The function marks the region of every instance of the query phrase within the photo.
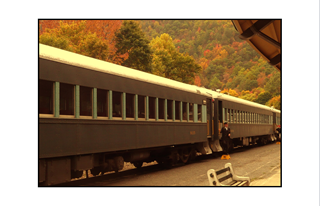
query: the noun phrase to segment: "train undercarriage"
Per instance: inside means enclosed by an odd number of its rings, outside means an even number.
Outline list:
[[[183,163],[185,164],[193,160],[196,156],[201,154],[203,155],[220,152],[225,149],[225,146],[221,140],[217,143],[221,145],[220,150],[213,146],[214,141],[208,138],[208,142],[173,146],[148,149],[144,149],[131,151],[126,151],[110,153],[102,153],[55,158],[39,159],[39,186],[47,186],[54,185],[71,181],[73,179],[83,177],[84,171],[88,174],[88,170],[94,176],[102,175],[107,172],[117,172],[123,169],[125,162],[130,162],[137,168],[143,167],[142,166],[145,161],[146,163],[155,161],[167,168],[179,163]],[[274,135],[266,135],[262,136],[233,138],[231,141],[229,151],[231,152],[234,148],[247,146],[257,144],[264,145],[277,140],[278,138]]]
[[[153,148],[130,151],[126,151],[110,153],[102,153],[55,158],[39,159],[39,186],[47,186],[54,185],[71,181],[73,179],[83,177],[84,170],[88,175],[88,170],[94,176],[102,175],[107,172],[117,172],[123,169],[125,162],[130,162],[137,168],[142,167],[143,163],[156,161],[165,167],[170,167],[180,162],[187,163],[195,158],[197,153],[206,154],[206,152],[203,148],[203,143],[197,143],[193,144],[181,145],[167,147]]]

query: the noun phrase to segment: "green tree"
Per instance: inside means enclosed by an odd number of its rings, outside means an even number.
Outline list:
[[[166,33],[154,39],[149,43],[153,51],[152,69],[154,74],[186,83],[190,83],[190,84],[194,83],[194,77],[201,69],[200,65],[196,64],[195,60],[190,56],[186,54],[179,53],[175,47],[173,43],[172,38]]]
[[[135,69],[147,72],[151,72],[152,53],[151,49],[149,45],[149,40],[145,36],[138,23],[132,20],[126,20],[121,27],[115,34],[117,52],[115,53],[119,56],[123,55],[128,54],[129,56],[125,61],[123,57],[118,57],[123,59],[122,65]]]
[[[221,90],[222,88],[222,84],[219,79],[215,76],[213,79],[212,78],[209,84],[209,88],[214,90],[219,89]]]
[[[272,97],[272,95],[268,92],[262,92],[264,93],[260,93],[258,96],[258,97],[255,102],[265,105]]]
[[[280,72],[276,71],[277,72],[274,72],[272,76],[268,82],[267,82],[265,86],[265,90],[272,94],[272,96],[275,96],[280,95]]]

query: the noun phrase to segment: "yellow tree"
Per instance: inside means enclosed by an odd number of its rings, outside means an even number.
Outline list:
[[[280,111],[281,107],[281,96],[279,95],[277,96],[276,96],[269,100],[266,104],[266,105],[271,107],[272,105],[275,109],[279,109]]]
[[[39,42],[47,45],[70,51],[91,57],[103,60],[106,60],[108,56],[108,45],[103,39],[99,38],[96,34],[86,30],[86,21],[67,23],[60,21],[59,23],[59,27],[51,29],[46,29],[39,37]]]

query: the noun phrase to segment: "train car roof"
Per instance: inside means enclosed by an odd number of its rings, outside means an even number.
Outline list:
[[[244,105],[248,105],[249,106],[266,110],[271,111],[278,113],[282,112],[281,111],[268,106],[253,102],[239,98],[225,94],[216,92],[211,90],[207,90],[208,93],[212,93],[212,95],[216,98],[233,102],[239,103]]]
[[[42,44],[39,44],[39,58],[41,58],[57,62],[75,66],[87,69],[106,73],[128,78],[150,83],[163,86],[185,91],[202,95],[207,96],[212,96],[207,93],[201,88],[194,85],[191,85],[162,77],[148,73],[115,64],[74,53]]]

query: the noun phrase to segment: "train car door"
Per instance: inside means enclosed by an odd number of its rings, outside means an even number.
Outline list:
[[[276,118],[277,120],[276,114],[277,113],[273,112],[273,132],[276,133],[277,124],[276,123]]]
[[[213,108],[214,110],[212,98],[207,98],[207,105],[206,103],[207,109],[207,137],[212,137],[213,131]]]
[[[219,129],[221,126],[223,122],[222,123],[223,119],[223,106],[222,101],[215,99],[214,109],[214,113],[215,115],[213,119],[214,119],[214,125],[213,123],[214,127],[213,126],[214,130],[214,138],[215,140],[219,139],[219,133],[220,135]]]

